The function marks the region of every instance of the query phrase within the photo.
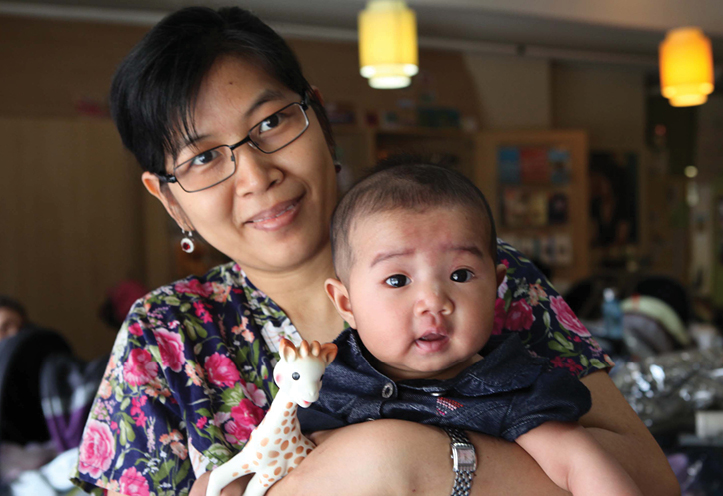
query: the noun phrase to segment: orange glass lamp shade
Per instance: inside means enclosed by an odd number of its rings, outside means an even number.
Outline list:
[[[418,73],[418,54],[416,20],[414,11],[408,8],[403,0],[370,0],[367,4],[366,9],[360,12],[358,17],[359,37],[360,71],[362,76],[369,79],[370,87],[381,89],[402,88],[411,85],[411,77]]]
[[[699,28],[685,27],[669,31],[659,48],[661,89],[663,96],[669,99],[671,105],[678,107],[699,105],[706,102],[708,95],[714,90],[714,74],[711,41]]]

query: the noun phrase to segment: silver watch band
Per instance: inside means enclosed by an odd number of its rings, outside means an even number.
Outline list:
[[[455,474],[454,485],[452,491],[451,496],[469,496],[473,477],[476,469],[476,457],[475,450],[464,431],[454,428],[444,427],[451,440],[453,467]]]

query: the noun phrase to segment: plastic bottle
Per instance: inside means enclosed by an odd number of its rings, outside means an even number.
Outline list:
[[[623,314],[620,302],[617,298],[615,292],[612,288],[606,288],[603,292],[603,296],[604,300],[602,306],[602,312],[604,323],[605,335],[608,339],[619,340],[623,338],[623,326],[622,322]]]

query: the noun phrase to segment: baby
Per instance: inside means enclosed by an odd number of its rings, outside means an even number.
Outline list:
[[[343,319],[351,326],[335,340],[340,352],[326,372],[319,400],[299,416],[304,431],[322,430],[379,418],[398,418],[453,429],[481,432],[515,442],[528,452],[558,486],[576,495],[591,494],[637,495],[641,494],[623,468],[576,421],[591,408],[589,390],[566,370],[550,367],[546,359],[532,356],[516,335],[503,339],[492,334],[497,289],[506,276],[506,266],[496,263],[497,241],[493,218],[483,194],[467,179],[450,169],[411,162],[380,170],[359,183],[340,201],[332,220],[332,247],[337,278],[326,280],[326,291]]]

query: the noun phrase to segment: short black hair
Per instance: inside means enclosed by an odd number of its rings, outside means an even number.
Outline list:
[[[475,210],[486,220],[489,252],[493,261],[497,261],[497,239],[495,223],[488,203],[484,195],[470,180],[460,173],[442,164],[434,165],[428,157],[408,154],[399,154],[391,156],[377,164],[366,177],[357,182],[343,197],[333,213],[331,224],[332,255],[336,272],[340,278],[346,278],[346,272],[353,262],[349,238],[357,219],[378,213],[396,210],[423,210],[431,207],[450,206],[458,206]]]
[[[5,308],[9,309],[15,312],[20,315],[23,322],[27,321],[27,313],[25,307],[18,301],[8,296],[0,295],[0,309]]]
[[[333,153],[333,141],[330,124],[324,109],[303,74],[299,63],[291,49],[277,33],[253,14],[238,7],[229,7],[216,10],[205,7],[189,7],[170,14],[153,27],[120,64],[113,78],[110,93],[111,113],[124,145],[132,152],[143,169],[156,174],[165,174],[165,156],[177,159],[179,138],[194,135],[193,112],[202,82],[216,61],[223,56],[238,56],[256,64],[282,84],[302,97],[307,97],[318,118],[329,146]]]

